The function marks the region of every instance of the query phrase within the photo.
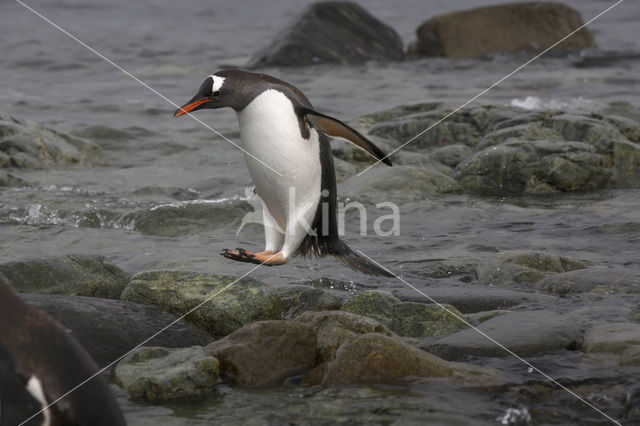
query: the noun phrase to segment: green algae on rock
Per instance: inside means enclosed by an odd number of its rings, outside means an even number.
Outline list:
[[[118,299],[129,279],[130,275],[101,256],[77,255],[66,255],[57,257],[33,258],[0,264],[0,273],[4,275],[8,283],[19,293],[32,293],[70,295],[89,296]]]
[[[143,347],[135,350],[120,361],[114,369],[112,377],[115,383],[120,387],[125,390],[131,399],[136,401],[157,403],[176,399],[202,397],[212,392],[219,377],[219,363],[217,359],[206,354],[203,348],[198,346],[187,348],[172,349],[161,347]]]
[[[161,309],[179,316],[183,315],[206,300],[211,299],[184,318],[216,337],[222,337],[245,325],[255,321],[271,319],[282,319],[282,300],[268,286],[254,279],[244,278],[238,280],[236,276],[207,274],[187,271],[166,270],[142,272],[134,275],[122,294],[122,300],[126,300],[154,305]],[[235,280],[239,281],[229,287]]]
[[[457,332],[466,326],[462,319],[464,315],[451,305],[441,305],[410,302],[402,302],[397,298],[389,293],[381,291],[368,291],[355,296],[344,303],[342,309],[348,312],[369,317],[378,321],[398,335],[408,337],[438,337]]]

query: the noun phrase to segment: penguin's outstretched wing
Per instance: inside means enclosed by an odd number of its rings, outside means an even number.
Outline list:
[[[330,136],[342,138],[350,141],[366,151],[376,158],[389,166],[393,166],[388,157],[376,146],[368,139],[356,130],[339,120],[306,107],[300,107],[300,113],[306,116],[309,121],[317,128],[321,130]]]

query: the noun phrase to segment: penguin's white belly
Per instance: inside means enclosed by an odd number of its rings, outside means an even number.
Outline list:
[[[291,101],[282,93],[273,89],[269,89],[258,96],[243,110],[237,113],[244,149],[261,161],[267,164],[265,165],[245,153],[248,168],[257,192],[273,217],[285,233],[290,217],[307,211],[305,219],[311,224],[321,196],[321,169],[318,133],[311,127],[309,139],[304,139]]]

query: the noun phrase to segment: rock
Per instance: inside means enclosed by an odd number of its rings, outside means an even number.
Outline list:
[[[492,338],[494,342],[474,329],[467,329],[440,339],[429,346],[429,352],[448,360],[463,360],[470,356],[485,357],[504,357],[510,354],[495,343],[498,342],[520,356],[524,356],[575,347],[577,341],[581,335],[578,325],[570,318],[548,311],[539,311],[526,311],[510,312],[481,323],[477,328]]]
[[[640,293],[640,275],[638,272],[621,269],[591,268],[567,272],[550,276],[538,282],[535,290],[564,296],[579,293],[589,293],[603,295],[619,293]]]
[[[309,6],[289,27],[282,31],[270,45],[255,54],[248,64],[250,68],[273,66],[306,66],[324,63],[343,64],[359,64],[370,60],[385,61],[398,61],[404,58],[402,39],[392,28],[378,20],[357,4],[352,2],[319,2]]]
[[[401,201],[421,200],[437,194],[459,192],[460,189],[456,181],[448,176],[436,171],[408,166],[396,166],[392,167],[378,167],[367,171],[366,177],[354,175],[341,184],[339,191],[342,197],[348,197],[360,201],[375,201],[379,202],[392,200]]]
[[[495,255],[486,263],[479,266],[477,272],[478,281],[484,284],[491,285],[504,285],[528,283],[534,283],[539,281],[543,278],[550,275],[578,269],[586,268],[587,266],[584,262],[574,259],[541,252],[533,252],[517,250],[501,252]]]
[[[57,257],[34,258],[0,264],[0,272],[5,275],[8,283],[19,293],[55,294],[89,296],[118,299],[129,279],[130,275],[106,260],[101,256],[75,255],[65,255]]]
[[[388,293],[380,291],[369,291],[355,296],[344,304],[342,309],[348,312],[369,317],[379,322],[400,336],[413,337],[423,337],[444,336],[455,332],[465,327],[464,321],[459,320],[464,317],[457,309],[448,305],[441,305],[450,312],[435,304],[431,304],[408,302],[402,302],[397,298]]]
[[[513,53],[524,50],[542,51],[584,24],[580,13],[571,7],[559,3],[543,2],[526,2],[484,7],[436,16],[423,23],[417,30],[417,40],[408,47],[408,57],[436,56],[455,57],[476,57],[494,53]],[[582,29],[562,43],[553,50],[575,50],[595,47],[594,37],[588,29]]]
[[[376,383],[397,384],[409,381],[416,381],[434,378],[450,378],[455,381],[470,385],[492,386],[502,383],[500,374],[490,369],[462,363],[448,362],[428,353],[408,345],[392,337],[376,333],[371,333],[360,336],[351,342],[344,345],[339,349],[333,361],[329,363],[322,384],[328,386],[343,384],[366,383]]]
[[[560,111],[531,111],[513,107],[486,105],[462,109],[434,127],[429,128],[453,110],[438,102],[398,107],[361,117],[357,124],[369,134],[384,140],[390,150],[411,141],[393,158],[410,157],[412,152],[427,156],[426,169],[450,175],[459,184],[452,190],[502,196],[516,194],[550,194],[610,188],[640,188],[640,123],[629,118],[585,113],[567,113]],[[466,156],[468,148],[476,149],[473,154]],[[449,167],[455,163],[455,169],[451,172]],[[457,153],[451,158],[447,158],[452,152]]]
[[[53,130],[40,125],[30,120],[20,119],[5,115],[0,115],[0,168],[50,169],[65,168],[76,166],[84,167],[105,164],[105,159],[99,147],[90,141]]]
[[[69,330],[88,352],[100,367],[107,365],[161,329],[175,321],[176,317],[152,306],[123,301],[81,296],[70,296],[27,294],[19,295],[25,302],[44,311]],[[213,340],[210,335],[184,320],[180,320],[143,345],[148,346],[179,347],[200,346],[205,345]]]
[[[113,381],[126,391],[131,399],[135,401],[157,403],[176,399],[200,397],[211,393],[215,387],[219,374],[219,363],[217,359],[206,354],[202,347],[195,346],[188,348],[171,349],[160,347],[147,347],[139,348],[121,360],[113,371]]]
[[[245,325],[255,321],[270,319],[282,319],[282,303],[279,297],[264,284],[251,278],[244,278],[229,287],[224,289],[239,278],[233,276],[206,274],[187,271],[160,270],[135,274],[121,295],[122,300],[154,305],[165,311],[181,316],[206,300],[211,299],[184,318],[190,322],[207,331],[216,338],[224,336]]]
[[[346,342],[352,341],[359,335],[369,333],[377,333],[391,336],[394,334],[380,323],[370,318],[342,311],[322,311],[318,312],[306,312],[296,318],[295,320],[312,326],[317,333],[318,361],[323,362],[331,360],[340,346]]]
[[[327,291],[309,286],[288,286],[286,287],[278,287],[274,289],[275,293],[279,296],[283,304],[283,319],[291,319],[307,311],[337,310],[341,308],[343,302],[341,297]]]
[[[449,167],[454,168],[463,160],[471,155],[473,151],[469,146],[461,144],[453,144],[433,149],[429,158],[442,163]]]
[[[373,290],[358,294],[345,302],[342,307],[342,310],[358,315],[369,317],[383,324],[385,323],[390,324],[391,322],[390,318],[393,316],[393,307],[402,301],[388,292],[379,290]]]
[[[594,326],[588,330],[585,335],[582,350],[587,353],[598,354],[607,354],[603,359],[606,363],[613,360],[621,365],[640,365],[640,324],[634,323],[608,323]]]
[[[220,360],[222,370],[225,375],[232,383],[247,387],[255,387],[280,384],[288,377],[295,374],[300,374],[314,366],[316,359],[316,332],[312,326],[295,321],[263,321],[253,323],[237,330],[224,338],[208,345],[205,351]]]

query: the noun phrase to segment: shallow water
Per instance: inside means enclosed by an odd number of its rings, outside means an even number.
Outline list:
[[[242,216],[249,211],[244,189],[251,184],[241,152],[191,119],[172,120],[173,107],[15,2],[1,3],[0,100],[4,112],[87,137],[102,146],[109,166],[82,170],[15,172],[35,184],[25,188],[0,188],[0,258],[5,261],[64,253],[99,253],[129,272],[165,268],[177,268],[242,275],[252,267],[226,260],[217,254],[224,248],[262,249],[262,230],[250,224],[236,237]],[[346,240],[427,293],[440,287],[485,289],[475,281],[473,268],[501,249],[541,250],[627,269],[640,270],[637,247],[640,237],[639,190],[618,190],[544,198],[519,197],[491,198],[463,195],[445,195],[401,203],[401,236],[376,237],[371,228],[377,210],[369,203],[369,236],[357,235],[358,217],[348,218]],[[87,2],[58,0],[28,4],[179,104],[190,98],[204,77],[223,66],[240,66],[310,1],[238,2],[210,1]],[[223,386],[209,402],[171,407],[169,419],[165,408],[152,410],[125,402],[133,424],[187,424],[237,422],[255,413],[255,424],[280,424],[282,406],[301,420],[319,419],[318,423],[349,422],[354,418],[384,424],[430,422],[441,424],[467,424],[471,415],[475,424],[496,424],[508,409],[534,404],[505,391],[496,396],[465,390],[434,387],[274,390],[245,395]],[[417,101],[444,100],[458,106],[529,59],[529,54],[476,59],[436,59],[399,63],[264,70],[300,87],[319,110],[350,120],[367,113]],[[612,100],[640,104],[640,40],[636,37],[640,8],[627,1],[592,24],[600,51],[581,54],[544,56],[476,101],[545,109],[596,110]],[[407,297],[412,291],[398,280],[364,277],[332,260],[308,261],[298,259],[280,268],[260,268],[252,275],[270,284],[297,283],[324,277],[393,290]],[[414,28],[431,15],[495,2],[409,0],[391,3],[377,0],[359,2],[398,31],[406,43],[412,41]],[[614,296],[594,301],[586,297],[555,301],[544,308],[564,313],[598,304],[588,319],[616,319],[620,306],[630,306],[634,301]],[[231,111],[203,111],[196,115],[232,140],[238,141],[237,121]],[[542,421],[571,423],[578,419],[599,424],[603,418],[583,405],[571,403],[565,414],[541,416]],[[538,363],[566,377],[593,377],[593,366],[578,362],[559,367],[563,360],[548,356]],[[586,21],[613,3],[599,0],[564,2],[578,9]],[[515,360],[498,360],[495,366],[523,378],[524,367]],[[156,221],[173,215],[189,219],[176,226]],[[322,417],[337,409],[338,417]],[[571,400],[563,394],[558,405]]]

